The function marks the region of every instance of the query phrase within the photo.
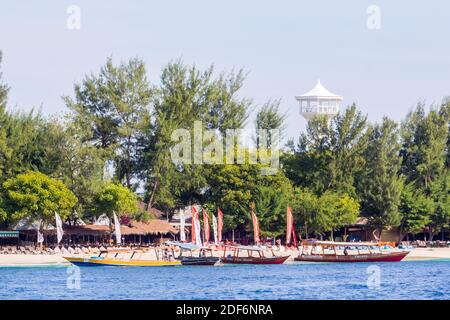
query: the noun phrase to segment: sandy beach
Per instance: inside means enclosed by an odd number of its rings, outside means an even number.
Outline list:
[[[8,255],[0,255],[0,267],[17,266],[60,266],[69,265],[69,263],[63,258],[61,254],[45,255],[12,254]],[[450,259],[450,248],[416,248],[411,251],[404,261],[431,260]],[[293,259],[298,254],[294,251],[286,251],[283,253],[288,253],[292,256],[287,261],[293,263]],[[143,257],[143,259],[154,259],[153,255],[147,253],[148,257]]]

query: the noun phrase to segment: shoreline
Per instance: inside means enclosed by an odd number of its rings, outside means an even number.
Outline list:
[[[65,260],[61,254],[45,255],[19,254],[13,254],[9,255],[0,255],[0,267],[39,267],[70,266],[69,262]],[[414,248],[403,261],[443,261],[450,260],[450,248]],[[294,264],[293,259],[297,253],[293,251],[280,251],[284,253],[290,253],[291,257],[287,261]]]

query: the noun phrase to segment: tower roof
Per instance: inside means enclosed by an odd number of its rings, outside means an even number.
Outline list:
[[[332,93],[325,88],[323,86],[320,81],[318,79],[317,83],[314,88],[307,92],[299,96],[296,96],[297,99],[308,98],[326,98],[337,99],[342,100],[342,96],[337,95],[333,93]]]

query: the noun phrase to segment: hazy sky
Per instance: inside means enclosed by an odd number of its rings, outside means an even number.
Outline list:
[[[171,59],[181,58],[187,63],[194,63],[202,68],[214,63],[218,71],[244,67],[249,73],[242,95],[253,98],[256,107],[270,98],[282,98],[282,107],[288,116],[286,136],[295,136],[305,128],[305,122],[298,113],[298,106],[294,96],[305,92],[312,88],[318,77],[328,90],[344,96],[344,106],[354,102],[375,122],[385,114],[399,121],[420,99],[430,103],[439,103],[450,91],[450,1],[426,1],[358,0],[348,1],[243,1],[229,0],[220,2],[211,0],[169,1],[7,1],[3,0],[0,6],[0,48],[3,52],[3,78],[11,86],[10,106],[26,110],[41,106],[46,115],[66,110],[60,96],[73,94],[73,83],[80,81],[86,73],[97,72],[109,55],[117,62],[137,55],[147,63],[150,80],[157,84],[161,67]],[[77,5],[81,10],[81,30],[71,30],[66,27],[68,5]],[[369,29],[367,7],[377,5],[381,10],[380,29]]]

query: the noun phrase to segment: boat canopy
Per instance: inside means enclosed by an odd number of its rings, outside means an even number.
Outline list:
[[[178,246],[179,248],[192,251],[193,250],[203,249],[206,250],[211,250],[210,248],[194,244],[195,243],[191,243],[173,242],[167,242],[167,244],[172,245]]]
[[[265,251],[266,249],[258,247],[248,246],[238,246],[228,245],[224,245],[224,247],[231,248],[231,249],[244,250],[261,251]]]
[[[303,244],[312,245],[319,245],[338,246],[380,246],[380,244],[376,242],[337,242],[329,241],[311,240],[303,240]]]

